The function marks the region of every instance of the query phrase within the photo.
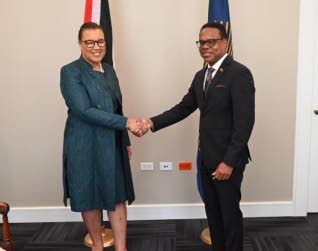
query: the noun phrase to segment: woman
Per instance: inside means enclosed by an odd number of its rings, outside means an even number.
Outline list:
[[[102,28],[94,23],[86,23],[81,26],[78,36],[79,45],[81,50],[81,58],[61,68],[61,91],[68,109],[68,115],[64,135],[63,162],[64,194],[64,204],[67,204],[66,200],[70,197],[71,211],[81,212],[84,222],[93,241],[92,250],[96,251],[103,250],[102,232],[101,227],[102,209],[107,210],[109,220],[113,231],[116,251],[126,251],[126,229],[127,225],[126,200],[130,205],[135,199],[129,160],[130,156],[130,143],[127,129],[138,132],[138,120],[124,118],[122,111],[122,98],[117,77],[113,69],[110,65],[101,62],[106,52],[105,38]]]

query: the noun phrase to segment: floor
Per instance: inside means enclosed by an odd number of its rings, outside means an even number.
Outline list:
[[[314,214],[307,217],[262,218],[252,218],[244,219],[244,251],[318,251],[318,214]],[[196,219],[198,220],[171,220],[149,221],[130,221],[128,224],[128,230],[127,243],[129,251],[210,251],[209,246],[202,243],[199,237],[201,232],[207,225],[205,220]],[[29,251],[33,250],[66,251],[78,251],[91,250],[82,245],[86,232],[82,223],[77,222],[65,223],[38,223],[10,224],[12,235],[17,251],[24,250]],[[113,248],[106,248],[105,251],[113,251]],[[2,237],[2,226],[0,232]]]

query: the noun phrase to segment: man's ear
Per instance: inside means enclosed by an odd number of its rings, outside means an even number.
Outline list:
[[[227,39],[224,39],[223,38],[222,43],[224,47],[222,47],[226,49],[224,50],[227,50],[228,44],[228,40]]]

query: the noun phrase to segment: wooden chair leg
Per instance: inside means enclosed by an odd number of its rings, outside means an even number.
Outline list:
[[[3,216],[3,240],[4,241],[0,242],[1,245],[0,246],[4,248],[5,250],[9,251],[13,251],[15,250],[11,237],[9,224],[8,217],[8,213],[10,209],[9,205],[7,203],[1,202],[0,203],[0,214],[4,215]]]

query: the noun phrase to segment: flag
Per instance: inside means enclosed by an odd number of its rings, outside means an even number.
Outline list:
[[[104,32],[105,36],[106,44],[107,48],[106,50],[106,54],[103,60],[102,61],[107,63],[111,65],[113,65],[112,47],[112,31],[111,18],[109,4],[108,0],[86,0],[84,19],[84,23],[91,22],[93,22],[99,24],[102,28]]]
[[[228,37],[228,46],[227,50],[229,55],[233,56],[232,37],[230,18],[229,5],[228,0],[209,0],[209,4],[208,21],[211,22],[219,22],[223,24],[226,28],[227,33]]]
[[[204,176],[203,172],[202,157],[202,153],[199,147],[198,146],[197,157],[197,161],[196,159],[197,165],[197,186],[199,193],[200,196],[202,200],[203,202],[204,200],[203,186],[202,181],[202,173]]]

